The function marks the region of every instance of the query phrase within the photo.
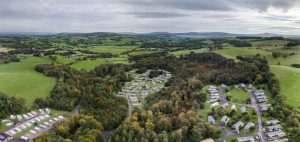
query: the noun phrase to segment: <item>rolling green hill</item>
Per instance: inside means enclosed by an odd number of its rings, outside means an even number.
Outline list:
[[[281,93],[285,96],[286,96],[288,103],[294,107],[298,108],[300,109],[300,69],[293,68],[288,66],[285,66],[271,65],[271,70],[278,78],[280,83],[281,89]]]
[[[47,77],[42,74],[39,73],[34,70],[35,65],[40,64],[46,63],[50,63],[50,62],[47,58],[35,57],[28,57],[20,60],[22,61],[21,62],[5,64],[1,64],[0,67],[0,90],[10,96],[20,96],[26,99],[26,106],[30,106],[37,97],[45,97],[49,95],[56,82],[54,78]]]

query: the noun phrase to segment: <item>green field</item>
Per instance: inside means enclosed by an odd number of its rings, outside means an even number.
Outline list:
[[[173,52],[170,52],[171,56],[172,55],[178,56],[188,54],[192,52],[197,53],[202,53],[207,52],[210,50],[207,48],[201,48],[201,49],[187,50],[181,50]]]
[[[269,55],[271,58],[271,53],[266,51],[250,48],[245,48],[233,47],[229,47],[221,50],[214,51],[214,52],[222,55],[227,58],[235,59],[236,61],[236,56],[253,56],[258,54],[259,53],[260,55],[268,57]]]
[[[83,48],[81,49],[86,50],[87,50],[95,52],[104,53],[106,53],[119,54],[133,49],[136,47],[128,46],[91,46],[93,47]]]
[[[34,67],[38,64],[50,63],[50,61],[45,57],[46,58],[38,57],[28,57],[25,59],[21,59],[21,62],[5,64],[1,64],[0,67],[0,91],[1,91],[10,96],[20,96],[26,99],[26,106],[30,106],[37,97],[47,97],[54,86],[56,81],[54,78],[47,77],[42,74],[39,73],[34,70]]]
[[[299,108],[300,108],[300,69],[292,68],[293,67],[283,66],[271,65],[271,71],[276,75],[279,80],[281,88],[281,93],[285,96],[286,96],[288,103],[294,107]]]
[[[248,93],[245,91],[241,89],[231,89],[230,91],[226,93],[228,97],[232,98],[231,99],[231,102],[242,104],[246,104],[247,100],[250,98]]]
[[[104,64],[118,64],[116,63],[125,64],[129,64],[129,62],[127,58],[121,58],[115,57],[117,58],[98,58],[94,60],[84,60],[76,62],[76,63],[71,65],[71,67],[73,67],[79,70],[83,69],[90,70],[94,69],[97,66]]]
[[[57,59],[56,58],[56,62],[64,64],[67,64],[75,61],[75,59],[71,57],[67,57],[58,55],[56,55]]]

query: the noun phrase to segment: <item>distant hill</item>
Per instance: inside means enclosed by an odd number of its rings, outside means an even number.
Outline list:
[[[32,35],[41,36],[51,35],[66,36],[70,35],[77,36],[88,36],[107,37],[125,35],[129,35],[143,37],[149,37],[153,36],[161,38],[171,38],[169,37],[176,38],[217,38],[236,37],[279,37],[279,36],[287,38],[300,38],[300,35],[285,35],[269,33],[255,34],[237,34],[233,33],[217,32],[196,32],[178,33],[160,32],[144,33],[124,32],[119,33],[109,32],[102,32],[82,33],[58,33],[38,32],[0,32],[0,36],[34,36]]]

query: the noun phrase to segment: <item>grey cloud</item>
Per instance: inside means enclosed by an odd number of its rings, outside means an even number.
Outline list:
[[[124,31],[134,32],[136,31],[141,32],[166,31],[173,32],[196,31],[209,31],[242,32],[246,31],[247,27],[250,27],[255,23],[258,28],[269,23],[264,23],[260,25],[254,21],[253,23],[246,23],[250,19],[240,11],[262,11],[258,16],[266,15],[263,19],[279,21],[288,20],[296,23],[298,19],[281,16],[267,15],[267,10],[271,7],[287,10],[294,6],[296,0],[0,0],[0,31],[33,31],[78,32],[107,31],[123,32]]]
[[[292,7],[297,3],[297,0],[229,0],[238,6],[242,7],[249,8],[264,12],[265,11],[266,11],[271,7],[277,8],[280,9],[287,11],[288,10]]]
[[[133,15],[140,18],[170,18],[183,17],[188,16],[187,14],[172,12],[128,12],[127,14]]]
[[[227,0],[208,0],[210,1],[204,0],[126,0],[123,2],[131,5],[135,5],[144,7],[163,8],[167,8],[173,10],[177,9],[188,10],[203,10],[222,11],[227,11],[232,10],[232,6],[227,3]]]

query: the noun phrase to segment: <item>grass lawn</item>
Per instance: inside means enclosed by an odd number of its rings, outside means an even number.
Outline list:
[[[207,52],[210,50],[207,48],[201,48],[201,49],[187,50],[181,50],[173,52],[170,52],[169,54],[177,56],[188,54],[192,52],[198,53],[202,53]]]
[[[93,47],[83,48],[81,49],[86,50],[84,49],[89,50],[94,52],[105,53],[119,54],[133,49],[136,47],[130,46],[91,46]]]
[[[129,64],[129,62],[127,58],[120,58],[116,57],[118,58],[98,58],[94,60],[87,60],[79,61],[76,63],[71,65],[71,67],[73,67],[79,70],[83,69],[90,70],[94,69],[97,66],[104,64],[115,64],[119,63],[124,64]]]
[[[47,77],[42,74],[35,71],[34,68],[37,64],[50,63],[50,61],[45,57],[46,58],[40,57],[28,57],[25,59],[21,59],[21,61],[16,63],[2,64],[0,66],[0,90],[9,96],[20,96],[26,99],[26,105],[29,106],[34,102],[35,98],[40,97],[45,97],[49,95],[54,86],[56,81],[55,78],[53,78]]]
[[[232,90],[228,90],[230,91],[226,93],[228,97],[232,98],[231,99],[231,102],[242,104],[244,104],[248,101],[246,100],[250,98],[248,93],[245,91],[241,89],[230,89]]]
[[[300,85],[299,87],[300,81],[300,69],[294,68],[287,66],[283,66],[271,65],[271,70],[276,76],[279,80],[281,89],[281,93],[285,96],[286,96],[288,104],[289,104],[294,107],[300,109]]]

